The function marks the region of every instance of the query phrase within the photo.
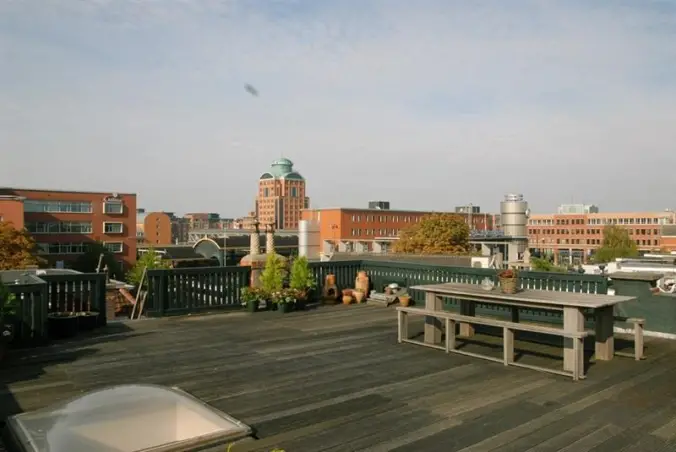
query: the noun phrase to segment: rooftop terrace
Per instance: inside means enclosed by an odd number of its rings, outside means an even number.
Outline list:
[[[0,419],[17,412],[33,410],[105,386],[123,383],[149,383],[177,386],[254,427],[259,439],[233,447],[230,451],[269,451],[277,447],[289,452],[344,451],[521,451],[672,451],[676,449],[676,385],[672,384],[676,363],[676,342],[647,337],[647,361],[639,362],[621,358],[591,366],[587,380],[575,383],[568,379],[405,344],[397,344],[395,311],[383,307],[341,305],[283,315],[273,312],[174,317],[110,324],[92,336],[47,347],[12,351],[0,370]],[[517,342],[524,360],[555,362],[562,356],[559,347]],[[410,332],[422,331],[422,323],[412,323]],[[500,343],[484,336],[481,341]],[[468,350],[479,345],[467,343]]]

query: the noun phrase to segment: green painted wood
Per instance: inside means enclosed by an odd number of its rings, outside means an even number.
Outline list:
[[[16,284],[6,285],[10,293],[14,294],[18,303],[15,326],[16,328],[14,342],[19,345],[27,345],[44,342],[48,339],[47,324],[48,307],[47,284],[36,284],[18,285]]]

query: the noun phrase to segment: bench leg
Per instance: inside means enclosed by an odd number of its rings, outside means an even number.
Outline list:
[[[445,331],[446,329],[445,338],[446,353],[450,353],[450,351],[456,349],[456,322],[446,317],[445,322]]]
[[[573,339],[573,347],[576,358],[573,364],[572,375],[574,381],[579,381],[580,377],[583,372],[584,360],[584,343],[582,338]]]
[[[503,327],[503,357],[504,365],[507,366],[514,362],[514,332],[511,328]]]
[[[462,315],[474,317],[475,315],[475,303],[468,301],[464,300],[460,300],[460,312]],[[460,335],[466,337],[470,337],[474,336],[475,330],[473,325],[466,323],[460,323]]]
[[[563,318],[564,326],[564,330],[571,332],[580,332],[584,331],[584,314],[581,308],[571,307],[564,307]],[[576,340],[572,338],[564,338],[564,370],[573,373],[576,360],[578,359],[575,349]]]
[[[441,320],[439,318],[431,316],[425,316],[424,335],[424,342],[428,344],[440,344],[443,325]],[[442,298],[434,293],[429,292],[425,294],[425,309],[435,311],[442,311],[443,307]]]
[[[644,324],[640,322],[634,323],[635,357],[637,361],[644,359]]]
[[[596,360],[608,361],[613,359],[614,353],[614,339],[613,332],[614,322],[613,307],[611,306],[595,309],[595,354]]]
[[[400,311],[398,311],[398,343],[402,343],[403,340],[409,338],[408,331],[408,313]]]

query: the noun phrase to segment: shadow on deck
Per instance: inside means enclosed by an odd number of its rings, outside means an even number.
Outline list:
[[[647,360],[639,363],[625,357],[593,365],[586,380],[576,383],[568,379],[421,347],[396,342],[396,311],[364,305],[325,307],[312,311],[282,315],[274,312],[157,319],[125,324],[124,331],[37,349],[15,351],[0,370],[0,419],[17,412],[33,410],[110,384],[147,383],[178,386],[255,428],[259,440],[233,447],[230,452],[281,449],[287,452],[314,451],[401,450],[430,451],[525,451],[534,448],[545,451],[676,451],[676,384],[672,383],[676,364],[676,342],[646,339]],[[518,341],[522,361],[560,367],[561,348],[545,344]],[[481,353],[501,355],[497,338],[481,335],[464,345],[469,349],[481,346]],[[422,331],[422,322],[411,321],[410,332]]]

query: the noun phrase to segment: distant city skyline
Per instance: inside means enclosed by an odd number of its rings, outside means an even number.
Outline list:
[[[535,213],[554,212],[560,203],[594,203],[603,211],[654,211],[672,208],[676,134],[676,5],[672,2],[584,2],[580,0],[488,2],[376,0],[246,0],[177,2],[27,0],[0,3],[0,185],[32,188],[128,192],[138,193],[138,205],[150,211],[213,212],[236,218],[252,211],[259,177],[276,157],[287,156],[305,177],[312,207],[363,207],[372,199],[389,200],[395,209],[450,211],[470,202],[496,213],[504,193],[523,193]]]

